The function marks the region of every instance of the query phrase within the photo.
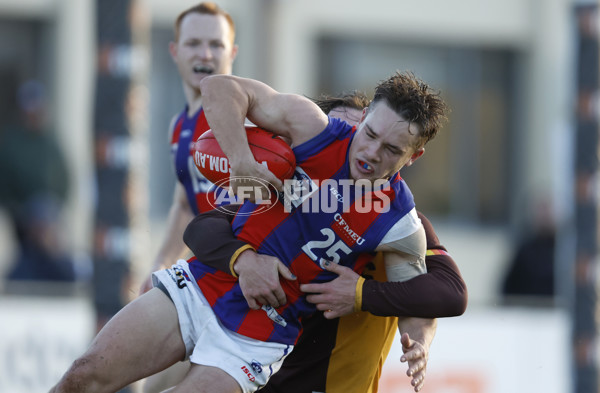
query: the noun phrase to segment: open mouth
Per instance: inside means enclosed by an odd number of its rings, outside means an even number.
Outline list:
[[[211,67],[199,65],[195,65],[193,68],[194,73],[200,73],[209,74],[209,75],[213,73],[214,71]]]
[[[357,160],[358,165],[364,173],[372,173],[374,170],[374,168],[369,164],[361,160]]]

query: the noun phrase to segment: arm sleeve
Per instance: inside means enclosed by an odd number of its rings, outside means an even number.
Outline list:
[[[194,254],[198,260],[214,268],[233,275],[231,268],[232,263],[239,254],[241,250],[251,247],[246,243],[234,237],[232,230],[231,222],[240,205],[227,205],[198,215],[193,219],[187,227],[184,233],[184,242]]]
[[[451,317],[463,314],[466,308],[468,295],[466,285],[455,262],[440,243],[429,220],[419,212],[419,217],[423,224],[426,233],[427,243],[427,254],[425,259],[427,273],[404,282],[381,282],[371,279],[365,280],[362,289],[362,310],[381,316],[408,316],[426,318]]]

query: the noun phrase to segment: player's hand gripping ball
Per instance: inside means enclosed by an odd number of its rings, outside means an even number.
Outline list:
[[[262,164],[278,178],[282,181],[289,178],[293,175],[296,165],[295,157],[291,148],[284,140],[270,132],[255,126],[246,126],[247,139],[252,153],[256,161]],[[231,170],[228,158],[223,152],[212,131],[208,130],[201,135],[192,147],[192,152],[195,164],[203,176],[210,181],[223,187],[227,187]]]

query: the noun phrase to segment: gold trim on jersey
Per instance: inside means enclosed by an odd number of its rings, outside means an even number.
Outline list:
[[[363,285],[365,281],[364,277],[359,277],[359,278],[356,284],[355,291],[355,296],[354,307],[353,311],[355,312],[363,310],[362,309],[362,299]]]

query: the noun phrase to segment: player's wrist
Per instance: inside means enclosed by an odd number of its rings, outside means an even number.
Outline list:
[[[247,170],[248,167],[252,167],[256,162],[256,160],[249,146],[245,146],[241,145],[235,153],[229,158],[231,156],[228,156],[229,161],[232,171],[242,171]]]
[[[232,256],[229,263],[230,269],[232,275],[237,278],[243,270],[244,266],[244,258],[239,258],[244,254],[250,252],[255,253],[256,251],[251,245],[246,244],[239,248],[238,248]]]
[[[354,312],[361,311],[362,309],[362,301],[363,287],[365,280],[363,277],[359,277],[356,283],[355,290],[354,308],[353,309]]]

